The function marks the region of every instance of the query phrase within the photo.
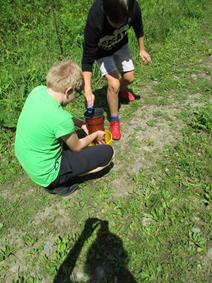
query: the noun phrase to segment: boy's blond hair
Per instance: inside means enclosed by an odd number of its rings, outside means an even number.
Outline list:
[[[75,63],[70,60],[65,60],[67,61],[62,61],[55,64],[51,67],[47,75],[46,79],[47,87],[49,87],[58,92],[64,93],[66,89],[71,87],[72,88],[78,91],[82,90],[83,84],[83,79],[82,72],[79,66]]]

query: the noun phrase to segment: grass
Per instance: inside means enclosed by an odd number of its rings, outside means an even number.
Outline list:
[[[108,283],[117,282],[114,274],[119,277],[118,282],[210,282],[211,268],[211,258],[208,250],[212,247],[211,238],[211,138],[212,112],[209,103],[211,92],[211,83],[209,79],[211,68],[209,62],[211,54],[210,13],[210,4],[204,8],[206,1],[181,1],[179,6],[176,2],[159,1],[157,6],[153,0],[144,3],[143,13],[146,17],[147,46],[153,57],[153,64],[145,67],[139,63],[136,51],[136,43],[130,34],[131,47],[136,64],[136,80],[132,89],[141,95],[141,101],[120,109],[123,125],[131,120],[138,111],[145,111],[143,121],[151,108],[153,110],[145,126],[139,124],[136,129],[145,136],[145,132],[157,127],[158,120],[170,125],[175,130],[174,122],[183,123],[184,127],[175,135],[180,137],[176,142],[163,148],[162,152],[158,150],[154,141],[147,137],[142,140],[133,140],[133,135],[127,139],[132,142],[132,147],[127,152],[119,149],[119,145],[113,145],[119,153],[116,160],[122,167],[110,171],[107,177],[81,185],[79,191],[69,198],[52,197],[33,184],[26,177],[14,158],[13,147],[15,132],[5,127],[1,127],[0,155],[1,182],[0,217],[0,282],[28,283],[33,282],[62,282],[62,278],[75,283],[85,283],[96,271],[99,277],[109,270]],[[23,62],[16,57],[17,69],[22,72],[11,72],[13,56],[18,56],[8,48],[14,37],[7,35],[8,60],[4,55],[4,66],[14,79],[10,80],[26,93],[17,101],[17,110],[29,88],[41,80],[48,66],[58,55],[59,46],[54,37],[50,50],[52,59],[47,51],[41,52],[50,37],[44,38],[37,29],[30,31],[25,24],[15,28],[20,41],[29,53],[28,40],[37,34],[41,41],[40,49],[33,48],[31,60],[38,57],[33,66],[26,64],[28,54]],[[63,7],[61,11],[57,6],[57,14],[60,10],[61,33],[72,32],[76,39],[69,50],[70,40],[64,36],[63,48],[66,56],[71,49],[74,57],[79,61],[81,45],[81,31],[87,8],[91,1],[84,2],[83,9],[80,1],[69,6],[66,1],[62,1]],[[132,152],[143,154],[143,147],[148,147],[145,161],[152,160],[151,166],[145,166],[136,172],[128,173],[129,161],[135,162]],[[83,21],[79,25],[75,22],[72,30],[65,9],[70,12],[70,6],[75,11],[81,10]],[[11,91],[14,85],[7,85],[8,79],[5,74],[2,97],[9,109],[7,90],[14,97]],[[30,4],[13,17],[26,17],[28,7],[30,16],[36,4]],[[73,110],[78,116],[83,112],[83,101],[79,100]],[[98,72],[95,70],[97,77],[94,83],[99,90],[104,84],[100,81]],[[43,23],[43,17],[41,11],[29,25],[38,19]],[[115,180],[120,185],[121,196],[116,194]],[[10,32],[14,34],[11,28],[15,23],[7,19],[3,23],[10,25]],[[173,113],[163,111],[170,108],[179,110]],[[127,197],[123,192],[129,184]],[[43,10],[42,1],[38,9]],[[49,27],[51,19],[45,24]],[[22,29],[24,37],[18,32]],[[39,58],[40,53],[46,60]],[[168,17],[167,23],[163,20]],[[144,90],[149,85],[149,90]],[[183,3],[184,9],[180,8]]]

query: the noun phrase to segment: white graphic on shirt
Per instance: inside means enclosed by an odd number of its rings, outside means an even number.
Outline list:
[[[127,24],[118,29],[114,30],[113,34],[111,35],[107,35],[103,37],[99,40],[98,47],[105,50],[109,50],[111,49],[119,42],[124,38],[127,33],[128,28],[129,30],[129,25]]]

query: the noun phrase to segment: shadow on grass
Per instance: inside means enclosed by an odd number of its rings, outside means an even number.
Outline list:
[[[70,278],[74,269],[76,263],[84,244],[96,229],[98,229],[96,238],[88,250],[84,268],[84,272],[88,275],[89,279],[85,282],[90,283],[136,283],[136,281],[132,275],[127,268],[128,260],[129,262],[128,253],[124,249],[122,240],[117,236],[110,231],[108,221],[104,221],[96,218],[88,218],[86,222],[83,230],[81,234],[76,242],[73,247],[68,254],[66,258],[59,268],[58,272],[54,280],[54,283],[75,283]]]
[[[100,89],[98,89],[94,92],[95,96],[95,107],[98,108],[103,108],[106,113],[107,118],[108,122],[110,118],[110,113],[107,101],[107,86],[105,86]],[[121,105],[123,105],[129,104],[129,101],[125,99],[119,99],[119,109],[120,111]],[[135,99],[136,100],[140,100],[140,96],[135,94],[134,93]],[[133,93],[132,89],[128,88],[129,91]]]

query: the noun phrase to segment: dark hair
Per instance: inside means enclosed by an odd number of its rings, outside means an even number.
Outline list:
[[[132,9],[134,5],[135,0],[103,0],[103,8],[106,15],[112,22],[117,23],[122,23],[126,22],[131,13]]]

